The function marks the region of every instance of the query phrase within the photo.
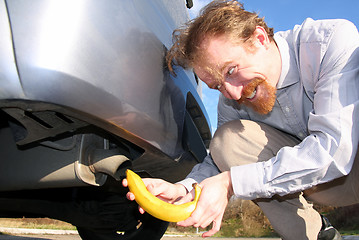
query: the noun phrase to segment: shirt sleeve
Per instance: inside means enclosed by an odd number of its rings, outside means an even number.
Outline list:
[[[216,175],[220,173],[219,169],[217,167],[213,161],[210,155],[207,155],[202,163],[200,163],[194,166],[192,170],[186,178],[178,183],[184,185],[188,191],[191,191],[193,182],[194,183],[199,183],[203,181],[205,179]]]
[[[183,180],[177,183],[184,185],[188,191],[191,191],[193,187],[192,186],[193,183],[198,183],[202,182],[206,178],[214,176],[220,173],[220,171],[214,162],[210,154],[205,157],[203,162],[196,165],[194,167],[188,176]],[[220,93],[218,104],[218,127],[224,123],[228,121],[234,120],[239,118],[239,115],[232,109],[231,105],[226,105],[226,98]]]
[[[325,35],[327,39],[314,44],[309,37],[301,42],[300,56],[301,78],[311,78],[313,93],[313,111],[309,114],[308,125],[309,134],[298,146],[281,148],[276,156],[267,161],[231,168],[232,183],[235,195],[245,199],[268,198],[276,194],[284,195],[304,190],[316,185],[330,181],[348,174],[353,164],[358,144],[359,124],[359,36],[356,27],[348,21],[330,22],[333,31]]]

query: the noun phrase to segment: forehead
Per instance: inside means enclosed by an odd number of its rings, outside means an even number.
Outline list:
[[[202,81],[210,88],[214,88],[219,84],[223,81],[221,81],[222,77],[218,74],[216,73],[211,69],[205,69],[201,67],[197,66],[199,67],[194,67],[194,71],[201,81]]]
[[[226,67],[232,63],[237,61],[244,53],[244,49],[241,44],[235,43],[226,36],[223,35],[219,36],[210,36],[203,39],[200,44],[198,51],[199,51],[198,56],[194,62],[193,67],[198,74],[215,77],[215,75],[221,75],[223,71]]]
[[[245,53],[245,50],[241,43],[235,43],[226,36],[223,35],[219,36],[214,36],[208,37],[203,40],[200,45],[200,56],[197,61],[197,65],[200,65],[213,68],[218,69],[222,68],[224,64],[229,63],[235,61]]]
[[[223,57],[230,51],[230,48],[234,46],[225,36],[221,36],[215,37],[217,36],[212,36],[204,39],[201,43],[200,48],[201,50],[209,61],[213,59],[214,56],[216,58]]]

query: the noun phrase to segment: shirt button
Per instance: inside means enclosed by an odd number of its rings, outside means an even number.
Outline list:
[[[301,138],[303,138],[305,135],[301,132],[297,135]]]
[[[286,112],[290,112],[290,108],[287,106],[286,105],[285,110]]]

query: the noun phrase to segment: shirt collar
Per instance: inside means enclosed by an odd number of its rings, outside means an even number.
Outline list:
[[[274,39],[277,45],[280,52],[282,63],[281,75],[277,84],[277,89],[279,89],[287,87],[299,81],[299,73],[298,71],[294,53],[293,49],[290,49],[290,48],[286,40],[278,34],[275,34]]]

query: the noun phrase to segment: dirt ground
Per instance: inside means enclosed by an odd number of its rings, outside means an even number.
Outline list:
[[[0,240],[81,240],[81,239],[78,235],[74,234],[68,235],[23,235],[25,234],[10,235],[0,234]],[[204,239],[198,236],[165,236],[160,240],[201,240]],[[280,238],[205,238],[208,240],[215,240],[213,239],[222,240],[232,240],[236,239],[247,240],[280,240]],[[359,236],[344,236],[343,239],[346,240],[359,240]]]
[[[165,236],[160,240],[202,240],[204,239],[199,236],[191,236],[185,237],[187,236],[181,237],[175,237],[169,236]],[[209,240],[213,239],[222,240],[232,240],[236,239],[247,240],[254,240],[257,238],[206,238],[206,240],[208,239]],[[260,238],[260,240],[281,240],[278,238]],[[258,237],[257,240],[259,240]]]
[[[1,234],[0,232],[0,240],[81,240],[80,236],[76,234],[35,234]],[[200,240],[204,239],[199,236],[182,236],[164,235],[161,240]],[[280,240],[280,238],[206,238],[206,240],[231,240],[235,239],[248,240]],[[359,236],[343,236],[343,240],[359,240]]]
[[[0,240],[81,240],[81,238],[77,235],[15,235],[0,235]]]
[[[0,235],[0,240],[81,240],[81,238],[77,235],[16,235],[18,236],[10,235]],[[160,240],[201,240],[204,238],[192,236],[185,236],[177,237],[169,236],[165,236]],[[213,239],[224,240],[232,240],[236,238],[206,238],[209,240]],[[281,240],[278,238],[260,238],[260,240]],[[254,238],[239,238],[242,240],[254,240]]]

